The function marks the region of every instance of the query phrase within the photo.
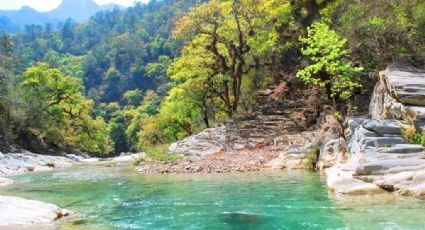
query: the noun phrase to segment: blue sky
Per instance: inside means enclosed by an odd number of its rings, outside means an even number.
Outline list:
[[[23,6],[29,6],[37,10],[42,11],[47,11],[51,10],[55,8],[60,4],[62,0],[0,0],[0,9],[6,10],[13,9],[19,9]],[[149,0],[92,0],[94,1],[100,5],[112,3],[118,4],[126,6],[130,6],[136,1],[146,2]]]

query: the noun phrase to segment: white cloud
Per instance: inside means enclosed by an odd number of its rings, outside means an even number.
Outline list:
[[[58,7],[62,0],[0,0],[0,9],[6,10],[15,9],[19,9],[24,6],[28,6],[37,10],[42,11],[48,11]],[[122,5],[127,6],[131,6],[136,1],[147,2],[150,0],[93,0],[100,5],[108,4],[113,3]]]

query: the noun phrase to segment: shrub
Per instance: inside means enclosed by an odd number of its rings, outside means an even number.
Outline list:
[[[44,165],[47,167],[54,168],[55,166],[55,164],[51,162],[49,162]]]
[[[133,165],[136,166],[140,165],[140,163],[145,161],[146,159],[144,157],[140,157],[138,158],[133,161]]]
[[[147,158],[148,159],[154,161],[178,161],[182,159],[182,156],[180,155],[174,154],[169,152],[168,148],[168,144],[159,144],[161,145],[148,146],[144,147],[144,151],[146,152]]]
[[[418,132],[414,125],[408,125],[401,130],[402,136],[411,144],[416,144],[425,146],[425,133],[422,133],[422,134]]]
[[[306,153],[306,158],[303,163],[305,168],[309,170],[315,170],[317,162],[318,162],[320,153],[320,149],[318,146],[314,146],[310,151]]]

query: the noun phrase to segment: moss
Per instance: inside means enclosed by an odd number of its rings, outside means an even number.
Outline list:
[[[318,162],[320,153],[320,149],[318,146],[314,146],[310,151],[306,153],[306,158],[303,162],[305,168],[309,170],[315,170],[317,162]]]

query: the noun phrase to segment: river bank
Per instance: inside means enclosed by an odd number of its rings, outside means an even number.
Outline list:
[[[50,203],[47,203],[30,199],[26,199],[15,197],[15,194],[9,194],[12,196],[4,196],[0,195],[0,229],[20,229],[28,227],[38,226],[44,228],[59,220],[77,215],[76,213],[67,210]],[[70,154],[62,156],[53,156],[36,154],[28,151],[24,151],[20,153],[10,153],[6,154],[0,153],[0,187],[7,187],[13,185],[14,181],[13,178],[19,175],[25,175],[33,173],[37,173],[62,170],[73,166],[97,163],[100,162],[100,158],[86,158]],[[135,154],[116,157],[104,160],[104,162],[116,163],[123,162],[130,162],[136,159],[144,156],[144,154]]]

